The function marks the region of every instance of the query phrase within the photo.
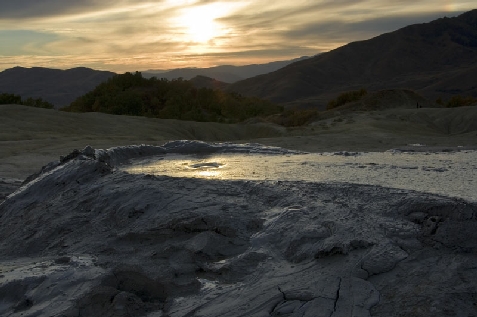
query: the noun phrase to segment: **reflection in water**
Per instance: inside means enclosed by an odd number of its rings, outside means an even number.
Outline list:
[[[223,168],[225,165],[224,163],[214,162],[202,162],[200,163],[191,164],[185,163],[181,164],[184,165],[193,170],[195,170],[194,172],[194,176],[198,177],[209,178],[218,178],[222,175],[221,174],[219,169]]]
[[[207,178],[218,178],[220,176],[220,172],[218,171],[210,171],[206,170],[204,171],[200,171],[196,174],[200,177]]]
[[[142,174],[165,175],[175,177],[195,177],[213,179],[231,180],[235,179],[258,180],[308,181],[317,182],[343,182],[386,186],[460,197],[477,201],[477,151],[466,151],[453,153],[398,153],[386,152],[360,153],[356,155],[309,154],[293,155],[235,154],[219,154],[206,156],[190,155],[173,155],[169,154],[140,161],[135,161],[121,169],[129,173]]]
[[[201,163],[198,163],[190,165],[189,166],[190,168],[199,169],[200,169],[219,168],[224,166],[225,165],[224,163],[212,162],[205,162]]]
[[[136,174],[165,175],[175,177],[189,177],[226,179],[231,176],[223,175],[223,170],[227,167],[226,158],[185,155],[171,155],[169,154],[158,157],[154,157],[143,160],[132,161],[133,163],[122,168],[125,171],[129,173]]]
[[[303,180],[302,169],[295,169],[297,162],[305,161],[313,156],[309,154],[293,155],[241,154],[222,154],[203,156],[205,155],[185,155],[169,154],[144,160],[133,161],[131,165],[122,167],[122,170],[130,173],[139,174],[165,175],[173,177],[192,177],[205,178],[228,179],[281,180],[279,179],[293,180]]]

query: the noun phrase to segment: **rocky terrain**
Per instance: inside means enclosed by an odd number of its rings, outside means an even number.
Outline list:
[[[98,150],[88,147],[65,156],[43,168],[42,172],[30,177],[20,189],[0,204],[0,315],[9,316],[430,316],[471,316],[476,314],[477,276],[476,272],[477,204],[460,199],[401,189],[345,183],[191,179],[162,176],[128,174],[116,169],[133,159],[168,153],[258,153],[269,155],[291,155],[295,152],[255,145],[213,144],[198,142],[173,142],[160,146],[135,146]]]

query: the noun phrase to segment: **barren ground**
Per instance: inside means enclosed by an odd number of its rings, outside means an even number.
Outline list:
[[[473,160],[466,166],[451,158],[456,154],[419,167],[415,161],[399,174],[417,177],[424,172],[438,191],[424,189],[414,179],[413,186],[389,187],[383,182],[359,184],[322,179],[317,181],[200,179],[126,173],[115,168],[132,158],[164,153],[181,153],[181,146],[193,154],[210,147],[225,148],[229,145],[213,145],[197,142],[172,142],[163,147],[132,146],[103,151],[84,147],[105,148],[127,144],[160,144],[177,139],[199,139],[209,141],[253,142],[312,152],[357,151],[380,151],[396,148],[426,151],[415,156],[433,156],[427,152],[476,148],[477,107],[454,109],[397,109],[339,114],[301,128],[287,129],[266,123],[233,125],[188,122],[96,114],[74,114],[12,105],[0,106],[0,193],[4,196],[47,163],[55,161],[48,170],[0,203],[0,316],[150,316],[290,316],[470,316],[476,314],[477,277],[476,273],[477,209],[475,201],[466,201],[466,195],[441,195],[450,187],[437,179],[449,174],[449,182],[475,178]],[[367,165],[337,167],[337,175],[355,166],[368,175],[396,169],[395,165],[378,160]],[[267,152],[271,149],[250,144],[249,148]],[[76,148],[85,150],[58,161]],[[240,151],[245,145],[231,145]]]
[[[69,153],[75,148],[81,149],[88,145],[97,148],[107,148],[120,145],[141,144],[161,145],[167,141],[181,139],[212,141],[252,142],[311,152],[340,151],[382,151],[394,148],[401,148],[415,143],[437,148],[477,147],[477,107],[469,107],[454,109],[423,108],[419,109],[390,109],[381,111],[359,112],[337,115],[331,118],[315,122],[309,126],[289,129],[267,123],[239,124],[232,125],[213,123],[205,123],[109,115],[98,113],[67,113],[54,110],[39,109],[16,105],[0,105],[0,181],[7,179],[23,179],[36,172],[44,165]]]

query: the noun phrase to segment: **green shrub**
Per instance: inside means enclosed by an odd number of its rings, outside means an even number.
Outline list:
[[[345,92],[340,94],[337,98],[330,101],[329,101],[326,109],[328,110],[336,108],[341,106],[347,103],[357,101],[367,94],[367,90],[363,88],[362,89],[354,91]]]
[[[25,100],[22,100],[21,96],[15,95],[13,94],[4,93],[0,94],[0,104],[18,104],[35,107],[40,108],[53,109],[54,105],[46,101],[44,101],[40,98],[35,99],[31,97]]]

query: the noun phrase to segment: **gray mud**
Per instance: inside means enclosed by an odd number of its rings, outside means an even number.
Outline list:
[[[466,200],[403,189],[357,184],[294,181],[224,180],[130,174],[116,169],[115,165],[140,156],[157,155],[159,150],[147,147],[131,147],[95,152],[89,147],[45,168],[0,205],[0,315],[5,316],[441,316],[476,316],[477,265],[477,204]]]
[[[119,169],[136,174],[167,175],[173,177],[192,177],[228,180],[276,180],[322,182],[342,182],[367,185],[375,185],[412,190],[461,198],[472,201],[477,202],[477,151],[466,150],[450,152],[404,152],[400,150],[391,150],[384,152],[344,152],[273,155],[254,153],[214,153],[206,155],[188,154],[167,154],[134,160],[129,164],[122,165]]]
[[[8,195],[12,193],[20,187],[22,183],[22,181],[18,179],[4,178],[0,178],[0,202],[4,200]]]

